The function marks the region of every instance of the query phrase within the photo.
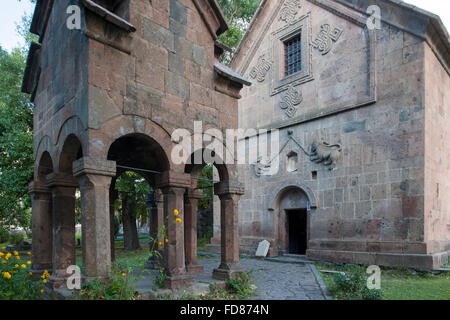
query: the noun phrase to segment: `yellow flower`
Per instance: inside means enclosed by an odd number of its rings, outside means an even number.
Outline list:
[[[126,277],[126,273],[122,273],[122,276],[125,277]]]
[[[177,218],[176,221],[177,224],[179,224],[183,221],[179,218]]]
[[[4,253],[2,252],[0,252],[0,257],[4,256]]]
[[[29,272],[29,275],[32,276],[32,272]]]
[[[17,264],[15,264],[15,268],[18,268],[20,266]]]
[[[167,239],[165,239],[165,242],[168,243],[170,241]]]
[[[31,252],[27,252],[27,255],[31,256]]]
[[[2,264],[6,264],[7,262],[8,261],[4,260],[3,259]]]
[[[27,264],[30,265],[31,263],[31,261],[27,261]]]
[[[177,216],[179,215],[179,212],[176,208],[174,211],[174,215]]]
[[[9,279],[11,278],[11,274],[8,272],[4,272],[3,275],[4,278]]]
[[[16,256],[19,254],[17,253],[19,252],[15,251],[12,253]]]
[[[42,289],[39,291],[42,293],[45,291]]]
[[[6,250],[6,247],[4,245],[2,248],[1,246],[1,250]]]
[[[20,256],[16,256],[16,259],[19,260],[20,260]]]
[[[20,266],[24,269],[26,269],[28,267],[24,264],[23,264]]]
[[[6,261],[7,260],[12,256],[11,253],[8,252],[5,257]]]
[[[164,244],[160,241],[159,240],[158,244],[161,248],[163,245]]]
[[[47,283],[47,280],[45,279],[44,278],[43,283]]]

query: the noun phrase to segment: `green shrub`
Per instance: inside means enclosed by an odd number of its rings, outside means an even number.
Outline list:
[[[378,300],[382,298],[382,291],[375,289],[367,289],[367,276],[364,268],[359,267],[352,271],[347,272],[348,276],[340,273],[332,274],[333,284],[330,289],[330,293],[335,297],[340,300]]]
[[[9,232],[8,230],[2,227],[0,227],[0,243],[5,243],[9,241],[9,236],[10,238]]]
[[[43,275],[43,279],[35,279],[30,272],[31,261],[25,259],[19,256],[18,252],[10,253],[4,252],[5,246],[0,251],[0,300],[35,300],[40,299],[40,295],[43,285],[43,281],[45,284],[47,277]]]
[[[227,288],[230,294],[235,295],[237,299],[245,299],[250,296],[254,294],[254,286],[252,282],[252,274],[253,270],[248,272],[241,272],[237,273],[236,277],[227,281]]]
[[[80,292],[73,298],[77,300],[136,300],[140,298],[140,294],[136,290],[137,279],[130,273],[126,271],[121,271],[118,267],[113,267],[109,277],[104,279],[97,278],[82,285]]]
[[[164,283],[167,277],[167,275],[164,269],[162,268],[161,268],[158,274],[155,279],[155,283],[160,287],[158,288],[162,288],[164,287]]]
[[[10,234],[9,239],[10,243],[15,244],[13,245],[18,245],[23,243],[25,238],[24,234],[19,232],[15,233]]]

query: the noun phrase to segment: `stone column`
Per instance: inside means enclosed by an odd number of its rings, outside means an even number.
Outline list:
[[[114,262],[115,260],[115,239],[114,234],[115,224],[114,220],[115,214],[114,203],[115,201],[118,197],[118,191],[110,187],[109,198],[110,218],[110,236],[111,256],[111,261]]]
[[[52,218],[53,238],[52,255],[53,272],[50,280],[53,288],[62,288],[66,287],[66,279],[72,274],[67,274],[67,268],[72,265],[76,265],[75,252],[75,193],[78,185],[72,175],[57,173],[52,173],[46,176],[46,185],[52,190]]]
[[[52,194],[50,189],[46,187],[44,183],[36,181],[29,183],[29,192],[31,196],[32,204],[32,251],[33,255],[32,264],[32,272],[41,275],[44,270],[52,270]]]
[[[81,193],[81,201],[83,233],[83,268],[84,274],[88,280],[95,277],[108,277],[111,270],[111,244],[110,221],[110,209],[109,205],[110,187],[112,177],[116,175],[116,162],[85,157],[78,160],[73,163],[73,171],[74,175],[79,181]]]
[[[185,195],[185,224],[184,222],[185,228],[186,268],[188,273],[192,274],[201,273],[203,272],[203,265],[198,264],[197,257],[197,222],[198,200],[203,197],[202,190],[188,189]]]
[[[213,278],[221,280],[232,279],[236,273],[240,271],[239,258],[239,234],[238,211],[238,203],[240,195],[244,194],[244,188],[242,184],[234,181],[224,181],[215,184],[214,187],[215,194],[219,196],[221,203],[221,262],[219,267],[213,271]]]
[[[194,279],[191,275],[186,274],[185,261],[184,224],[184,195],[186,188],[190,187],[191,182],[191,178],[189,174],[171,171],[161,173],[158,179],[158,187],[162,190],[164,197],[164,212],[168,242],[164,245],[165,268],[168,275],[165,282],[166,288],[174,289],[177,287],[185,287],[194,284]],[[174,212],[175,208],[179,211],[179,215],[175,217]],[[175,223],[176,218],[181,219],[181,223]]]

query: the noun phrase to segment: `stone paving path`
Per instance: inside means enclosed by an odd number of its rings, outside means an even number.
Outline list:
[[[247,271],[253,270],[253,282],[257,286],[256,295],[250,299],[263,300],[324,300],[325,298],[311,268],[308,264],[290,263],[282,263],[264,260],[245,258],[240,260],[241,267]],[[214,282],[211,275],[214,268],[218,267],[219,263],[219,258],[200,258],[198,262],[204,266],[204,273],[195,276],[197,284],[204,282],[209,283]],[[152,288],[152,282],[149,277],[145,277],[138,286],[141,291],[145,288]],[[155,271],[151,273],[155,276]]]

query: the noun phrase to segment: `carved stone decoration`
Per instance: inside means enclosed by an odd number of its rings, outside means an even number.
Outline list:
[[[268,71],[270,71],[271,67],[271,62],[266,60],[264,56],[265,55],[263,55],[259,57],[257,65],[253,67],[253,68],[250,73],[250,77],[254,79],[256,78],[258,82],[264,82]]]
[[[336,164],[336,162],[339,158],[342,148],[340,144],[331,145],[326,142],[315,142],[311,145],[310,154],[310,161],[317,163],[321,163],[324,165],[329,167],[329,170],[333,170]]]
[[[324,24],[321,26],[321,30],[320,32],[312,43],[313,47],[317,49],[324,55],[326,54],[332,49],[333,43],[338,41],[343,32],[343,30],[339,28],[334,28],[331,32],[331,28],[329,24]]]
[[[271,169],[271,161],[270,161],[266,158],[264,158],[260,156],[254,164],[253,163],[256,177],[260,177],[264,175],[270,175]]]
[[[282,101],[279,103],[279,107],[283,110],[285,110],[285,113],[291,118],[294,116],[297,110],[297,106],[303,101],[303,97],[301,91],[297,91],[294,87],[293,85],[290,85],[282,97]]]
[[[284,21],[289,24],[291,24],[294,20],[295,16],[297,15],[298,11],[302,6],[301,5],[301,0],[287,0],[284,4],[283,9],[282,7],[279,19],[279,20]]]

